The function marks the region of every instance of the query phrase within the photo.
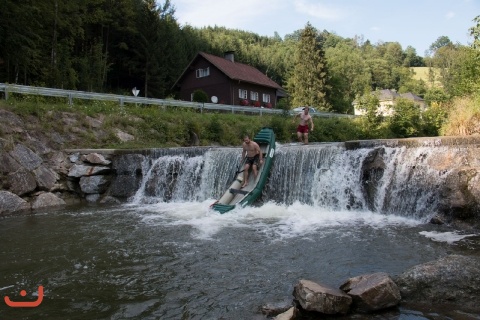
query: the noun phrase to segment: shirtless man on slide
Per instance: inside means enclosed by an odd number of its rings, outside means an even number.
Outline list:
[[[242,156],[242,160],[245,156],[246,158],[244,169],[244,180],[241,189],[248,185],[249,171],[250,167],[252,167],[255,180],[258,174],[258,170],[259,166],[263,163],[263,155],[258,144],[255,142],[250,140],[249,136],[245,134],[243,141],[242,148],[243,146]]]

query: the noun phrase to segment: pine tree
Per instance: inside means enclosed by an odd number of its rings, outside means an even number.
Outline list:
[[[294,64],[293,69],[287,83],[287,87],[292,100],[292,106],[298,106],[307,105],[315,107],[320,110],[329,111],[331,108],[326,96],[326,92],[328,91],[326,62],[323,48],[321,38],[313,27],[308,22],[306,26],[301,32],[300,37],[297,45],[297,49],[294,56]]]

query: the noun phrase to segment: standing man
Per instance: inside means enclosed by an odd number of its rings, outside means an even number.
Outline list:
[[[310,123],[310,131],[313,131],[314,127],[314,124],[311,115],[309,115],[309,107],[307,106],[303,108],[303,112],[296,114],[293,121],[298,117],[300,117],[300,122],[297,128],[297,133],[298,141],[305,144],[308,144],[308,138],[309,128],[308,123]]]
[[[258,144],[255,142],[250,140],[249,136],[245,134],[243,141],[242,148],[243,146],[242,156],[242,160],[245,156],[246,160],[245,159],[244,173],[244,180],[241,189],[248,185],[249,171],[250,167],[252,167],[253,172],[255,180],[257,178],[259,165],[263,163],[263,155]]]

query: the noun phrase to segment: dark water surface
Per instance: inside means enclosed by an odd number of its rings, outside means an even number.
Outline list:
[[[301,279],[308,279],[338,287],[348,278],[365,273],[383,271],[395,276],[414,265],[436,259],[451,253],[469,254],[477,251],[470,237],[452,240],[452,232],[401,217],[387,216],[365,212],[330,212],[297,203],[289,207],[267,203],[260,208],[246,208],[223,215],[209,211],[207,202],[190,203],[186,202],[106,207],[96,206],[52,211],[34,215],[9,217],[0,220],[0,296],[7,296],[16,301],[34,300],[38,286],[43,284],[45,291],[43,302],[37,308],[12,308],[0,301],[0,319],[263,319],[258,307],[265,304],[292,300],[293,286]],[[425,313],[401,309],[388,319],[421,319],[430,318]],[[22,289],[28,292],[24,298],[19,294]],[[434,319],[449,319],[440,314]]]

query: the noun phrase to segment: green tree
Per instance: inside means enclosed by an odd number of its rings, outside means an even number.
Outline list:
[[[473,20],[476,24],[472,27],[469,29],[470,34],[473,38],[472,48],[478,50],[480,50],[480,14],[473,19]]]
[[[415,137],[421,135],[422,126],[421,109],[412,101],[407,99],[399,98],[396,102],[394,106],[394,111],[393,115],[389,118],[389,122],[390,130],[398,137],[404,138],[409,137]]]
[[[350,40],[337,43],[334,47],[327,48],[325,55],[330,76],[329,84],[331,88],[329,96],[333,111],[344,113],[353,113],[352,102],[358,94],[370,91],[371,85],[371,79],[370,70],[364,59],[360,50]]]
[[[305,28],[301,32],[294,57],[294,65],[290,76],[287,81],[287,87],[292,98],[292,104],[297,106],[306,105],[315,106],[320,110],[329,111],[331,107],[327,100],[326,94],[327,90],[327,76],[326,63],[322,46],[322,39],[320,39],[315,29],[308,22]]]
[[[437,40],[430,45],[429,50],[430,53],[435,54],[435,52],[439,49],[443,47],[450,46],[454,45],[453,44],[450,39],[446,36],[440,36]]]
[[[379,112],[379,108],[380,104],[377,94],[367,93],[357,98],[357,108],[364,113],[362,117],[364,129],[367,138],[376,136],[377,132],[378,132],[383,121],[383,115]]]
[[[432,88],[428,89],[424,96],[424,99],[428,106],[433,107],[442,107],[446,102],[450,100],[450,96],[447,94],[443,88],[435,87],[430,87]]]
[[[425,63],[422,57],[418,56],[415,49],[411,46],[408,46],[405,50],[405,58],[403,64],[403,66],[408,67],[421,67],[425,66]]]
[[[41,39],[39,33],[42,27],[42,13],[36,1],[26,1],[0,0],[0,74],[4,82],[30,84],[35,82],[35,77],[39,72],[42,65],[42,55]]]

